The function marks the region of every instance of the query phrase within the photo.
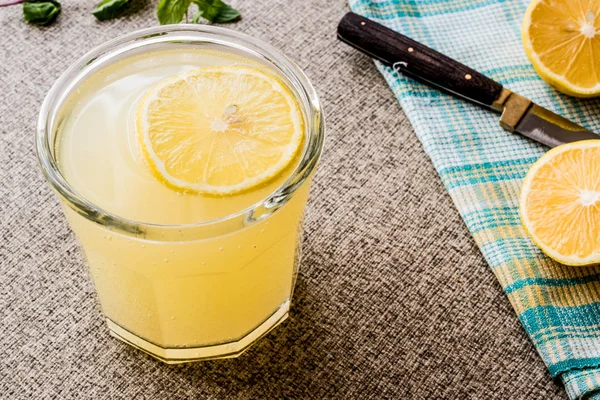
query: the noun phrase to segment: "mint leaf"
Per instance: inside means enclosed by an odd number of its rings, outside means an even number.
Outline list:
[[[239,11],[233,8],[221,0],[192,0],[198,7],[198,12],[194,16],[192,21],[197,24],[200,17],[201,17],[211,22],[222,23],[230,22],[238,19],[241,15]]]
[[[35,24],[44,25],[49,24],[55,20],[62,9],[59,2],[52,0],[47,1],[28,1],[23,4],[23,14],[25,21]]]
[[[225,23],[232,22],[236,20],[242,16],[239,11],[233,8],[220,0],[218,0],[223,6],[220,11],[218,15],[215,17],[213,22],[220,23]]]
[[[192,0],[161,0],[157,7],[157,16],[159,20],[160,24],[175,24],[181,22],[188,9],[190,5]]]
[[[201,17],[202,19],[202,11],[198,11],[193,15],[192,19],[192,23],[197,24],[199,23],[200,19]]]
[[[102,0],[96,7],[92,13],[98,20],[103,21],[111,19],[118,15],[122,10],[131,0]]]

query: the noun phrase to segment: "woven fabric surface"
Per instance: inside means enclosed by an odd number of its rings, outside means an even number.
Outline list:
[[[475,240],[495,274],[552,376],[561,378],[571,399],[600,395],[600,307],[600,267],[565,267],[544,256],[528,238],[519,218],[518,201],[522,180],[531,165],[546,151],[544,147],[524,138],[503,131],[498,124],[498,116],[419,84],[378,63],[378,67],[396,95]],[[426,0],[417,2],[408,0],[349,0],[352,9],[466,64],[515,91],[552,110],[578,122],[594,131],[600,131],[600,102],[596,100],[578,100],[559,94],[538,77],[523,51],[520,28],[528,1],[512,0],[460,1]]]
[[[303,256],[290,318],[239,358],[168,367],[109,336],[86,268],[57,202],[38,169],[33,140],[39,107],[50,86],[68,66],[91,48],[120,35],[157,24],[154,9],[156,1],[132,0],[132,8],[119,18],[100,24],[89,14],[97,0],[65,1],[57,22],[46,28],[33,27],[22,21],[20,6],[0,8],[0,291],[0,398],[5,399],[354,399],[566,399],[564,389],[551,378],[460,217],[392,92],[369,58],[336,40],[336,24],[349,9],[346,0],[266,1],[230,0],[242,12],[243,20],[227,26],[271,43],[298,63],[315,85],[326,112],[328,133],[324,153],[314,180],[306,218]],[[469,51],[458,48],[450,54],[462,60]],[[453,100],[440,97],[431,102],[442,105]],[[426,90],[412,85],[413,92]]]

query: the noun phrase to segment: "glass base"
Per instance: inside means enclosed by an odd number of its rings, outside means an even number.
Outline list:
[[[284,321],[288,316],[290,305],[290,300],[288,300],[281,305],[277,311],[257,327],[246,335],[236,341],[207,346],[188,348],[176,348],[178,347],[167,348],[161,347],[139,337],[107,318],[106,319],[111,335],[123,341],[168,364],[176,364],[203,360],[223,358],[232,358],[237,357],[249,348],[249,346],[261,337],[265,335],[278,325]]]

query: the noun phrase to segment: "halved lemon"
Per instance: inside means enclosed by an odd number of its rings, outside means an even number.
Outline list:
[[[590,97],[600,94],[600,1],[594,0],[533,0],[526,11],[522,27],[522,37],[525,51],[538,74],[546,81],[565,94],[581,97]]]
[[[252,67],[232,66],[220,66],[199,69],[166,79],[153,86],[140,101],[136,117],[136,129],[143,155],[154,175],[172,188],[206,194],[221,195],[236,193],[253,187],[274,177],[290,164],[301,147],[303,140],[303,122],[299,106],[290,92],[278,78]]]
[[[546,254],[558,262],[568,265],[590,265],[600,263],[600,139],[566,144],[552,149],[538,160],[529,171],[524,181],[520,202],[521,217],[526,230],[537,246]]]

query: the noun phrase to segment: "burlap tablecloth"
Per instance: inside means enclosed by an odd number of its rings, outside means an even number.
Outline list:
[[[47,28],[31,27],[22,21],[20,5],[0,10],[0,399],[130,399],[387,398],[563,399],[564,390],[552,381],[491,272],[476,247],[394,97],[370,60],[336,40],[335,27],[348,8],[346,1],[254,1],[230,0],[242,12],[243,20],[228,26],[272,43],[297,62],[314,83],[326,110],[328,134],[324,154],[314,181],[306,220],[304,250],[291,318],[239,358],[168,367],[108,336],[90,279],[56,200],[38,170],[33,139],[39,106],[47,90],[63,70],[89,49],[120,34],[157,24],[154,13],[155,1],[134,1],[132,9],[121,18],[100,24],[90,13],[95,1],[65,1],[58,22]]]

